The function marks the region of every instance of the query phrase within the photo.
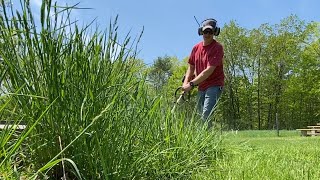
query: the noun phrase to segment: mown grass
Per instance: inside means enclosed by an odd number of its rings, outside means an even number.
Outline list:
[[[225,143],[230,145],[233,156],[229,156],[218,161],[219,173],[214,178],[221,179],[268,179],[273,180],[294,179],[298,180],[303,179],[318,179],[320,175],[319,169],[320,151],[319,147],[320,139],[319,137],[301,137],[299,131],[280,131],[280,137],[277,137],[276,131],[240,131],[236,133],[234,132],[230,132],[226,134]]]

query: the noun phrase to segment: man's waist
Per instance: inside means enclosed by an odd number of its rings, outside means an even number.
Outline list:
[[[222,77],[211,78],[213,79],[208,79],[199,84],[199,89],[203,90],[204,88],[204,90],[208,88],[208,87],[215,86],[224,86],[224,76],[220,76]]]

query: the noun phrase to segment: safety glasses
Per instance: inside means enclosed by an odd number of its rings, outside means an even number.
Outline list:
[[[203,31],[203,34],[213,34],[213,31],[211,30],[207,30]]]

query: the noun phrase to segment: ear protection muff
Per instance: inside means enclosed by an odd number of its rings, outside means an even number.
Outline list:
[[[215,19],[209,18],[210,19],[205,19],[205,20],[201,22],[202,26],[198,28],[198,34],[199,36],[203,35],[203,33],[202,29],[205,25],[204,26],[204,22],[209,20],[214,22],[213,30],[213,34],[216,36],[218,36],[220,33],[220,29],[217,25],[217,21]]]

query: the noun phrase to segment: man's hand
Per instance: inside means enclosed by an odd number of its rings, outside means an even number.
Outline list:
[[[182,89],[185,93],[189,92],[192,88],[192,87],[188,82],[187,84],[183,84]]]

